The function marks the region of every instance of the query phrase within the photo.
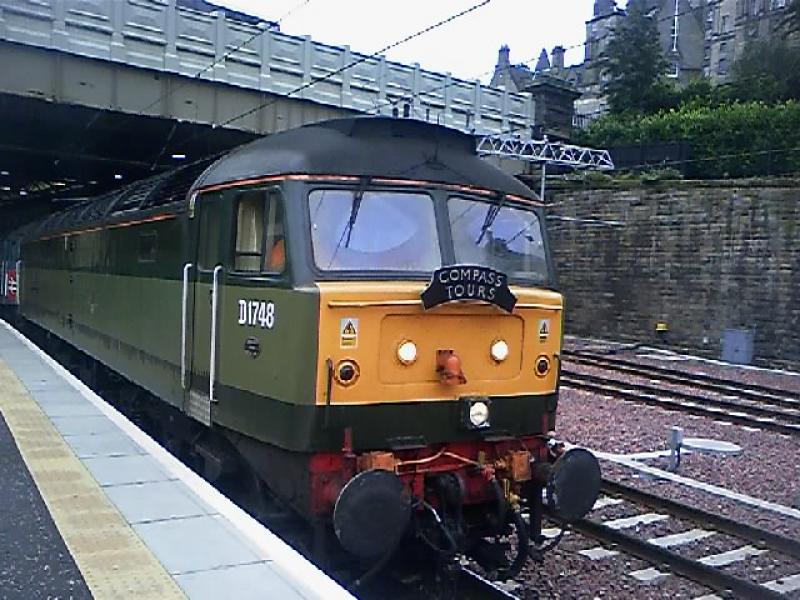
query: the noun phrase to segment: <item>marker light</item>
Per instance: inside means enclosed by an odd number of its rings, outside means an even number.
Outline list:
[[[402,342],[401,342],[397,349],[397,354],[399,361],[405,365],[411,365],[417,360],[417,346],[411,341],[407,340]]]
[[[489,407],[484,401],[476,401],[471,404],[469,408],[469,420],[472,426],[478,428],[488,426],[489,416]]]
[[[493,342],[490,348],[490,353],[493,360],[497,362],[502,362],[508,357],[509,353],[509,346],[504,340],[500,339]]]
[[[360,371],[356,362],[351,360],[341,360],[338,364],[334,373],[336,379],[341,385],[346,386],[354,384],[360,375]]]
[[[536,361],[535,371],[538,376],[543,377],[550,371],[550,360],[546,356],[542,355],[543,356],[538,357]]]

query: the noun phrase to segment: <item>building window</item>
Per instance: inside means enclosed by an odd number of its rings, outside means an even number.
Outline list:
[[[723,15],[721,19],[721,26],[720,33],[725,33],[728,31],[729,17],[728,15]]]
[[[773,0],[773,8],[776,9],[781,9],[786,7],[786,0]]]
[[[680,74],[680,66],[678,61],[676,60],[670,66],[668,71],[667,76],[671,78],[678,78]]]
[[[720,56],[718,67],[718,74],[721,76],[727,75],[728,69],[728,60],[726,56]]]

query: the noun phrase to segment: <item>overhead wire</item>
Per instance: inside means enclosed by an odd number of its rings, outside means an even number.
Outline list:
[[[426,96],[437,97],[434,95],[440,95],[445,93],[448,87],[462,81],[461,79],[452,79],[441,84],[437,84],[416,94],[406,95],[397,97],[391,101],[387,100],[373,108],[373,112],[377,112],[386,107],[396,107],[403,102],[412,102],[415,97],[420,98]],[[698,7],[691,7],[655,20],[655,23],[666,22],[685,15],[695,13],[699,10]],[[527,60],[512,65],[512,67],[529,66],[539,59],[540,54],[536,54]],[[589,40],[566,46],[560,46],[565,52],[571,50],[583,47],[590,43]],[[470,80],[477,80],[481,77],[496,72],[496,67],[473,76]],[[513,133],[520,130],[522,127],[511,127],[500,132],[500,135]],[[621,16],[626,13],[622,12],[616,13]],[[531,74],[535,76],[535,71]]]

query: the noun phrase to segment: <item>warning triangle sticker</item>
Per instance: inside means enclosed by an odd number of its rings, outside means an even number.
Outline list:
[[[356,329],[352,321],[348,321],[342,331],[342,334],[348,336],[355,336],[357,333]]]
[[[542,336],[546,336],[549,334],[548,329],[548,325],[546,321],[543,321],[540,328],[539,335]]]

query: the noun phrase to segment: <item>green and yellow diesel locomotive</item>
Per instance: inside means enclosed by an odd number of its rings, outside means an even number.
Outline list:
[[[298,128],[255,141],[219,158],[148,179],[86,202],[20,230],[19,313],[136,384],[161,400],[165,431],[205,458],[208,476],[225,471],[231,452],[279,498],[309,520],[331,522],[344,548],[363,558],[382,557],[415,532],[437,548],[466,552],[516,527],[524,559],[529,532],[538,538],[543,502],[564,520],[582,517],[596,499],[599,483],[598,463],[584,450],[567,451],[552,442],[558,398],[563,301],[556,289],[541,205],[527,187],[477,156],[472,135],[409,119],[351,118]],[[529,505],[531,532],[519,517],[520,505]]]

